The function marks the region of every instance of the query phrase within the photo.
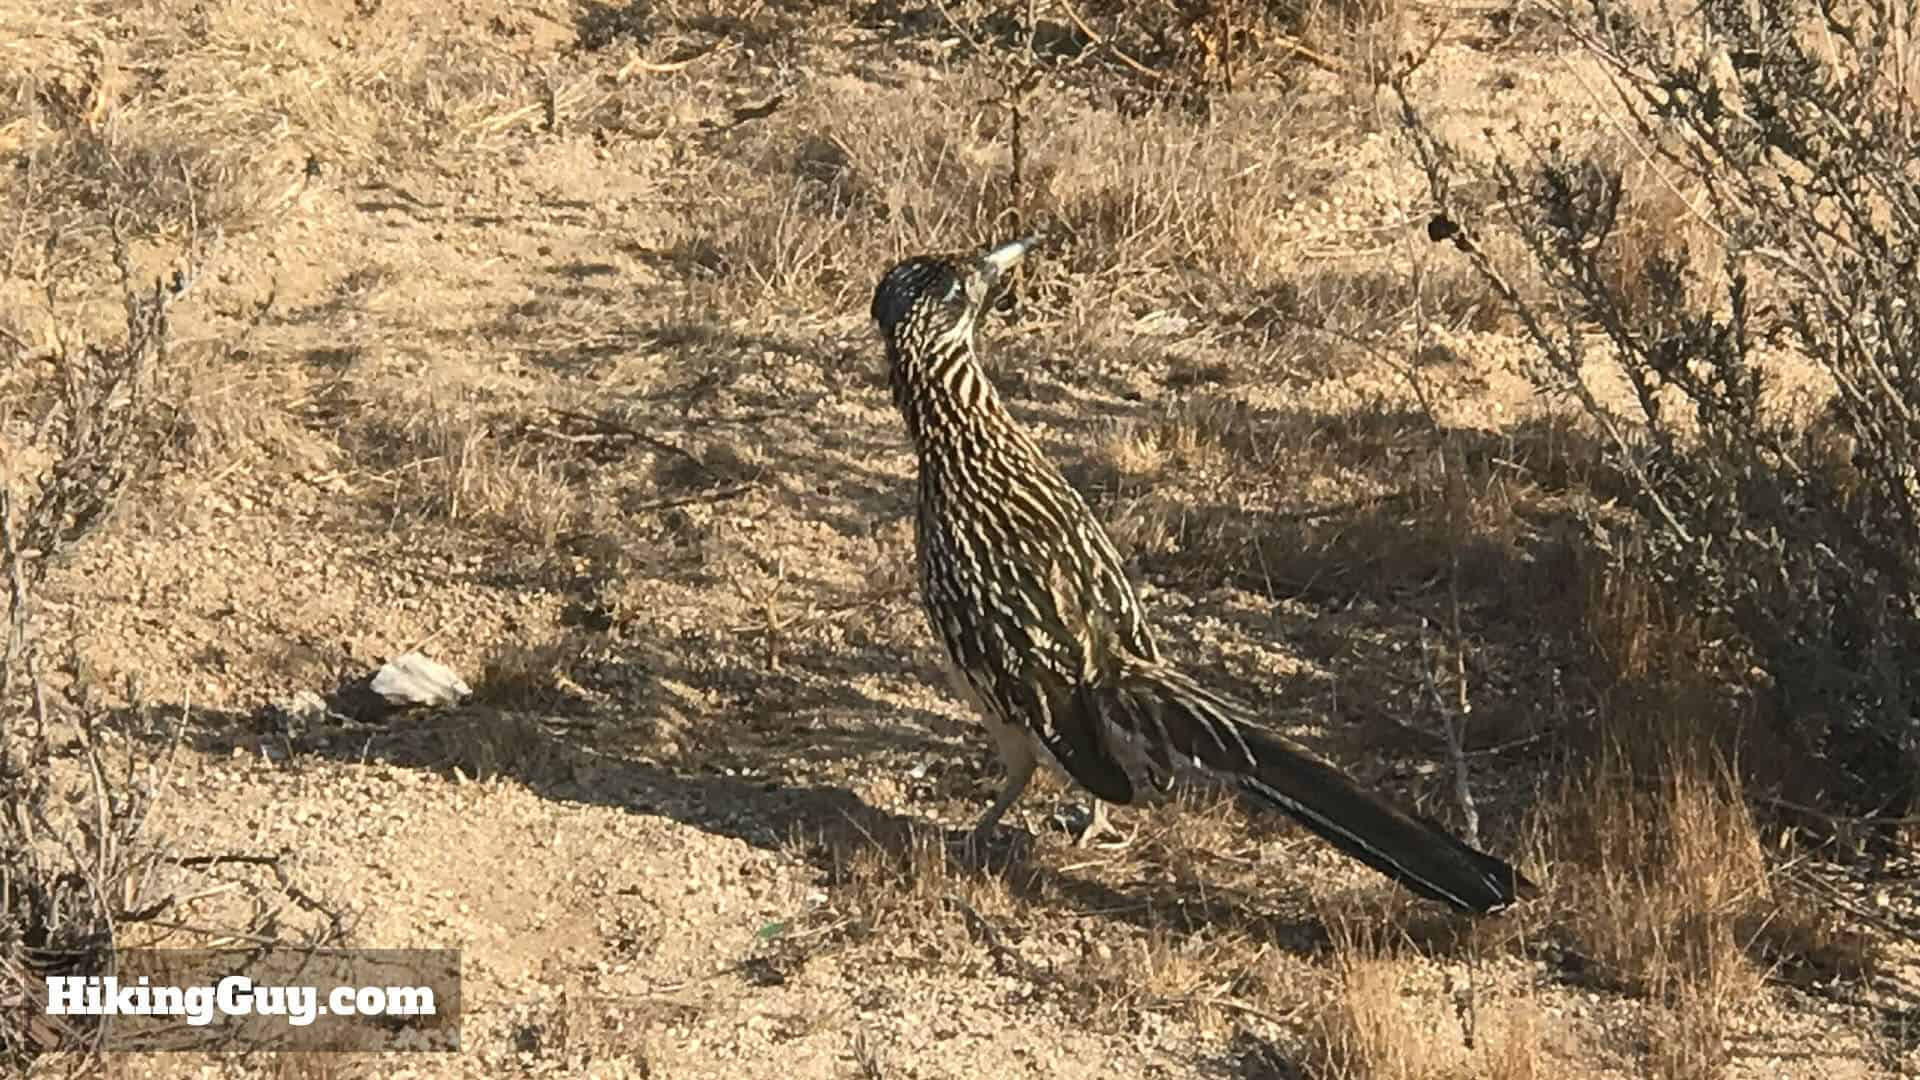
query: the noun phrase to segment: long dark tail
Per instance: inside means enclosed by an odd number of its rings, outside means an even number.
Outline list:
[[[1299,745],[1253,723],[1245,708],[1210,692],[1177,670],[1158,665],[1133,668],[1110,683],[1082,688],[1083,705],[1139,739],[1156,767],[1171,775],[1176,765],[1191,765],[1234,779],[1247,793],[1287,813],[1336,847],[1422,896],[1474,914],[1494,912],[1537,890],[1512,865],[1472,848],[1432,822],[1412,816],[1362,788],[1340,770]]]

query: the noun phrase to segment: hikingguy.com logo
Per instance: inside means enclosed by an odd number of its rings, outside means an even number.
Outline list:
[[[206,1026],[217,1019],[243,1016],[282,1017],[293,1026],[306,1027],[322,1016],[436,1016],[435,992],[431,986],[381,987],[333,987],[322,1002],[320,988],[313,986],[260,986],[247,976],[235,975],[221,979],[216,985],[152,985],[149,976],[139,976],[136,982],[125,984],[116,976],[52,976],[47,979],[47,1015],[110,1016],[181,1016],[189,1026]]]
[[[36,1006],[49,1023],[69,1028],[73,1034],[91,1033],[104,1050],[136,1052],[184,1050],[449,1051],[459,1050],[460,960],[457,951],[401,950],[307,950],[276,948],[260,950],[126,950],[113,956],[110,972],[46,972]]]

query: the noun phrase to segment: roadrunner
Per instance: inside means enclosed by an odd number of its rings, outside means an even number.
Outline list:
[[[1095,796],[1093,819],[1081,840],[1104,828],[1104,803],[1134,803],[1138,776],[1164,794],[1181,771],[1194,770],[1230,782],[1255,799],[1287,813],[1347,854],[1421,895],[1473,913],[1503,908],[1533,887],[1512,867],[1384,801],[1305,748],[1256,723],[1249,708],[1205,687],[1163,658],[1112,543],[1083,500],[1009,413],[975,358],[974,326],[1032,245],[1028,239],[1003,245],[980,256],[920,256],[893,265],[878,284],[870,309],[884,336],[892,393],[918,455],[917,549],[924,609],[950,660],[955,686],[974,705],[993,734],[1008,775],[1002,791],[974,828],[974,838],[985,838],[1025,790],[1038,763],[1050,760]]]

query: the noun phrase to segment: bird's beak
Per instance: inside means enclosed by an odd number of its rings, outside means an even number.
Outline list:
[[[991,283],[997,281],[1021,262],[1030,249],[1038,243],[1038,237],[1030,236],[1001,245],[989,251],[980,258],[981,271]]]

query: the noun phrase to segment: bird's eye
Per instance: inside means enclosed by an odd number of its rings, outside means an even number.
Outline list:
[[[951,302],[959,299],[962,291],[962,281],[955,279],[950,282],[949,288],[945,291],[943,298],[944,302]]]

